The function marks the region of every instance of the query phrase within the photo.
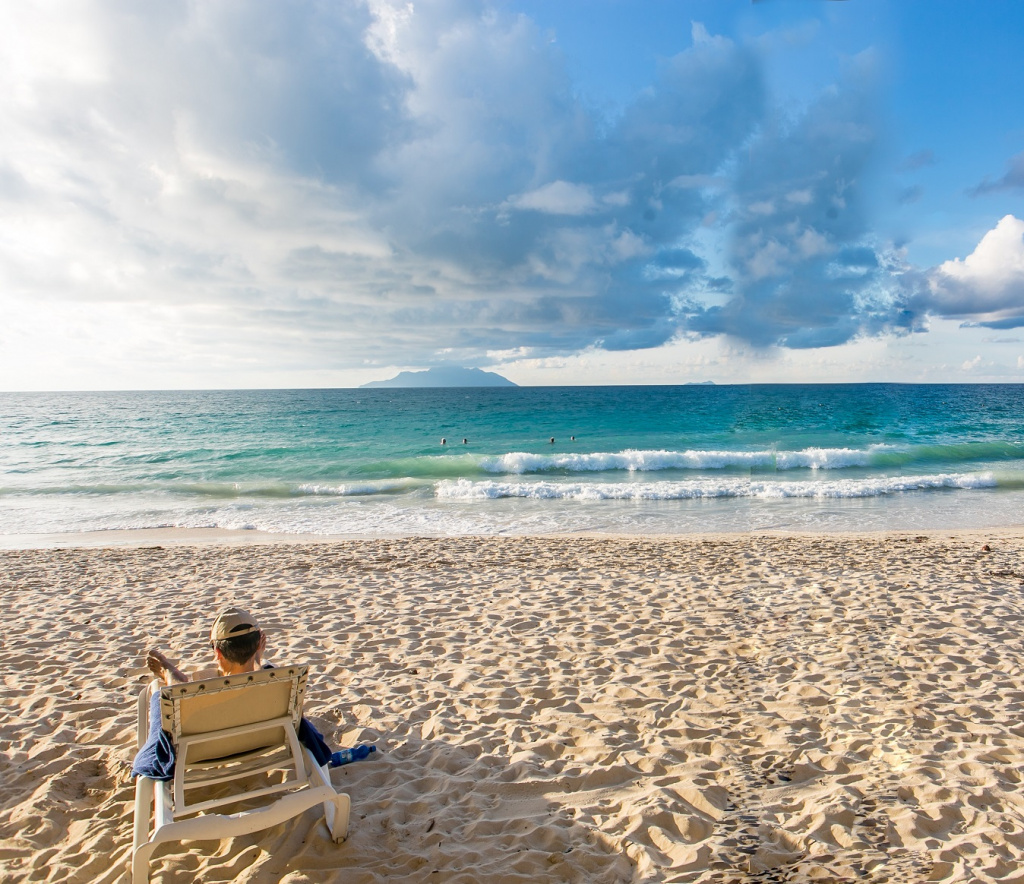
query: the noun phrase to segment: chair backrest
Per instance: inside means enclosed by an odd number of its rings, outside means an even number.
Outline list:
[[[183,738],[220,731],[231,731],[222,737],[189,745],[187,763],[225,757],[280,744],[287,740],[283,728],[260,727],[261,723],[287,717],[296,728],[300,719],[308,672],[307,665],[275,668],[172,685],[161,688],[160,706],[163,729],[170,733],[176,745]]]

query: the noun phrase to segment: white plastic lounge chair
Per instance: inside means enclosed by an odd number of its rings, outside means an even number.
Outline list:
[[[307,666],[285,667],[167,686],[154,682],[141,692],[138,703],[138,742],[141,747],[147,738],[150,690],[159,689],[162,727],[172,735],[176,750],[174,781],[161,781],[137,777],[132,866],[132,884],[149,884],[149,860],[158,845],[167,841],[224,839],[272,827],[322,802],[328,828],[335,843],[347,837],[350,803],[349,795],[334,791],[326,767],[318,766],[309,751],[300,745],[297,735],[308,671]],[[254,809],[245,809],[229,814],[209,812],[224,805],[277,795]],[[155,827],[150,834],[150,817],[155,795]]]

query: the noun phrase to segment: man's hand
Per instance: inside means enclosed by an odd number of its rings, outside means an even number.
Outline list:
[[[161,680],[167,685],[189,681],[188,676],[168,660],[169,659],[158,650],[152,649],[147,652],[146,663],[147,667]]]

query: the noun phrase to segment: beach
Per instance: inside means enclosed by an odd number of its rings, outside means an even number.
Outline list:
[[[375,743],[376,755],[332,771],[333,782],[353,798],[350,837],[335,846],[317,810],[269,830],[223,842],[193,842],[161,848],[153,859],[153,882],[597,882],[1024,881],[1024,529],[972,532],[638,536],[446,537],[256,543],[145,531],[109,544],[0,550],[3,629],[0,633],[0,880],[103,883],[127,880],[134,793],[128,770],[135,746],[135,697],[147,680],[144,650],[159,646],[186,669],[209,666],[208,630],[212,612],[232,602],[254,611],[267,633],[270,660],[312,666],[305,713],[335,746]]]

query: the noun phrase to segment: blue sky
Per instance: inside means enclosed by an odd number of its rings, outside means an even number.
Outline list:
[[[840,381],[1024,381],[1024,103],[1017,83],[1024,40],[1024,3],[935,0],[500,0],[281,2],[50,2],[0,9],[0,305],[0,389],[56,389],[347,386],[449,363],[495,370],[522,384]]]

